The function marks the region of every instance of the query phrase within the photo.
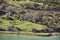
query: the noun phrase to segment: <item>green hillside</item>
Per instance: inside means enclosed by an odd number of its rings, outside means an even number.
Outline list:
[[[32,28],[36,28],[38,30],[42,30],[42,28],[43,30],[42,25],[37,24],[25,21],[21,20],[23,21],[16,20],[12,21],[4,19],[1,19],[0,17],[0,27],[7,29],[8,26],[12,26],[17,27],[21,29],[27,29],[24,31],[32,31]]]
[[[28,6],[28,4],[31,8],[32,6],[29,4],[33,4],[31,5],[35,4],[42,5],[43,8],[42,9],[55,8],[60,8],[60,0],[7,0],[6,2],[10,4],[18,6],[25,5]],[[26,4],[27,4],[27,5],[26,5]]]
[[[38,0],[24,0],[26,1],[22,0],[1,0],[0,3],[1,1],[0,6],[0,27],[5,28],[7,31],[7,27],[11,27],[9,26],[17,28],[15,27],[18,27],[20,29],[26,29],[23,31],[29,31],[27,32],[32,31],[32,30],[34,27],[36,31],[37,29],[40,33],[40,30],[47,28],[47,29],[52,30],[53,28],[53,32],[54,31],[59,28],[60,28],[60,0],[55,1],[57,0],[50,0],[46,1],[48,0],[42,0],[44,1],[40,0],[36,1]]]

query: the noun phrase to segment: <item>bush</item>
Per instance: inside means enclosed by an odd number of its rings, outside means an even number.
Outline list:
[[[9,16],[8,15],[7,20],[13,20],[11,21],[15,20],[15,18],[11,16]]]

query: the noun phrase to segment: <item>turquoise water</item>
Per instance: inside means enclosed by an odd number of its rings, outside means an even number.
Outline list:
[[[10,36],[0,36],[0,40],[60,40],[60,37],[54,37],[42,38],[34,38],[26,37],[22,37]]]

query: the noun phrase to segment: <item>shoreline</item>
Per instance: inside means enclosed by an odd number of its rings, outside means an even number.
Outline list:
[[[15,35],[10,34],[6,35],[7,34],[1,35],[3,36],[12,36],[19,37],[23,37],[27,38],[25,37],[34,38],[49,38],[56,37],[60,37],[60,36],[55,36],[45,37],[37,36],[33,36],[21,35],[17,35],[13,34]]]
[[[1,33],[0,31],[0,35],[5,36],[14,36],[21,37],[25,37],[36,38],[45,38],[56,37],[60,37],[60,35],[56,36],[58,35],[51,36],[46,36],[46,34],[48,35],[48,33],[29,33],[27,32],[28,33],[22,32],[19,33],[19,35],[16,31],[15,33],[13,32],[3,32]],[[42,36],[40,35],[45,34]],[[60,34],[60,33],[59,32],[59,34]]]

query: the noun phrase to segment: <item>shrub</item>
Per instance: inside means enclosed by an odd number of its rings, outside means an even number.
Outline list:
[[[10,16],[9,17],[8,15],[7,20],[13,20],[11,21],[15,20],[15,18]]]

